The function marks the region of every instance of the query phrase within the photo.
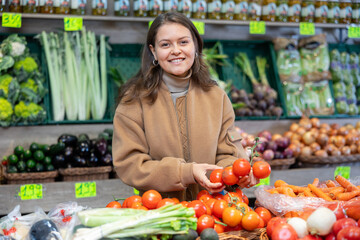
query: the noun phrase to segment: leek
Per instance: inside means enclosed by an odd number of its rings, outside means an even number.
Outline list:
[[[81,228],[77,230],[73,237],[73,240],[96,240],[105,237],[114,238],[164,234],[182,234],[187,233],[190,228],[195,230],[197,225],[197,218],[193,217],[195,212],[193,208],[187,208],[179,204],[175,205],[167,205],[158,209],[148,211],[132,209],[110,209],[112,210],[102,209],[86,210],[78,213],[79,219],[84,226],[95,226],[92,228]]]

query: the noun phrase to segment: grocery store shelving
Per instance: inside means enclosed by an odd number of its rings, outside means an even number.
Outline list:
[[[76,201],[80,206],[94,207],[105,207],[109,202],[113,200],[113,195],[117,198],[125,198],[134,195],[133,188],[126,185],[118,179],[110,179],[106,180],[100,180],[96,181],[96,196],[87,198],[75,198],[75,182],[63,182],[43,183],[43,198],[36,200],[21,200],[19,196],[20,188],[21,185],[0,185],[0,211],[0,215],[7,215],[18,203],[21,207],[21,212],[26,213],[33,212],[36,206],[40,206],[44,211],[48,211],[57,204],[69,201]],[[281,179],[289,183],[301,186],[312,182],[316,176],[321,182],[329,179],[333,179],[335,168],[305,168],[303,169],[273,170],[270,176],[270,185],[273,185],[277,179]],[[243,189],[244,193],[250,198],[254,198],[255,187],[247,189]],[[351,177],[360,176],[360,167],[351,167]]]

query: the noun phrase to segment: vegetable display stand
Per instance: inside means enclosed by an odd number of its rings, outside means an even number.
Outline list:
[[[102,180],[109,179],[109,174],[112,170],[112,166],[104,166],[102,167],[91,167],[75,168],[59,169],[59,173],[63,181],[78,181],[97,180]]]
[[[266,61],[264,75],[268,81],[270,87],[278,93],[275,105],[280,107],[285,106],[284,97],[281,91],[279,91],[280,83],[278,79],[275,56],[275,52],[273,48],[273,44],[269,41],[228,41],[224,40],[220,41],[208,40],[204,42],[205,47],[210,47],[214,45],[219,41],[221,44],[220,54],[226,54],[228,57],[225,64],[216,67],[216,71],[219,75],[220,79],[226,82],[230,81],[236,89],[245,90],[247,94],[254,93],[253,83],[252,82],[238,64],[235,58],[238,57],[239,53],[243,53],[247,55],[250,62],[250,65],[255,78],[260,83],[261,76],[257,69],[258,63],[256,59],[260,57]],[[272,115],[273,116],[257,115],[247,116],[236,116],[237,120],[243,119],[256,120],[262,120],[277,119],[280,117]],[[282,112],[280,119],[286,116],[286,112]],[[264,92],[262,97],[266,97]]]
[[[289,169],[291,165],[293,165],[295,162],[295,158],[290,158],[286,159],[274,159],[268,162],[273,170],[280,170]]]
[[[360,154],[353,154],[355,155],[341,156],[330,156],[326,157],[310,156],[299,156],[297,159],[297,164],[299,167],[308,168],[321,168],[334,167],[342,165],[351,166],[360,166]]]
[[[219,239],[222,240],[269,240],[269,239],[266,232],[266,228],[259,228],[261,229],[256,229],[252,231],[247,231],[243,230],[237,231],[233,231],[221,233],[219,235]]]
[[[2,174],[7,184],[23,184],[40,183],[44,183],[55,182],[55,179],[58,175],[58,171],[39,172],[21,173],[7,173],[6,171],[6,167],[2,167]]]

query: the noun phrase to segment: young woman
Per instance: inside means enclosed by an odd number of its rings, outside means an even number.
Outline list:
[[[248,158],[240,143],[241,138],[234,127],[234,113],[231,102],[225,92],[217,86],[215,81],[211,80],[208,70],[202,58],[203,42],[197,30],[188,18],[179,13],[171,12],[159,15],[151,25],[143,51],[141,68],[136,76],[128,81],[120,90],[119,101],[114,118],[113,161],[117,174],[123,182],[136,188],[141,192],[151,189],[159,191],[163,197],[176,197],[180,200],[194,200],[201,189],[206,189],[211,192],[220,192],[225,188],[219,183],[211,183],[207,177],[207,172],[230,165],[238,158]],[[239,187],[252,187],[257,181],[253,176],[246,176],[238,181]]]

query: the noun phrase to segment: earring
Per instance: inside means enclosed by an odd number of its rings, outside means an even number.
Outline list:
[[[195,56],[196,57],[198,57],[198,53],[196,51]]]
[[[158,66],[158,61],[154,59],[152,63],[154,66]]]

